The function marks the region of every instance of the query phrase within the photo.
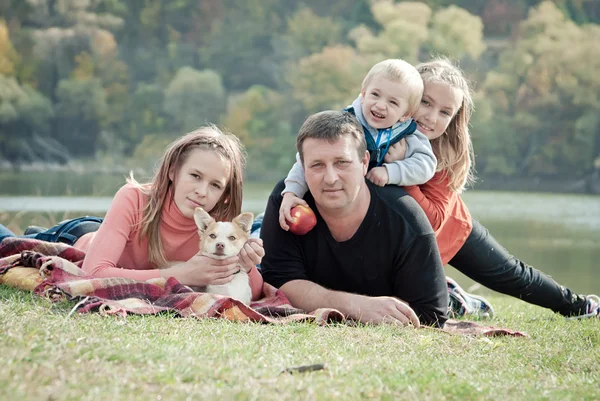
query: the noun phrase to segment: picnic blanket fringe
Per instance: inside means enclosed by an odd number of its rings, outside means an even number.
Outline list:
[[[308,312],[293,307],[283,292],[266,283],[263,287],[263,298],[246,305],[232,298],[209,293],[195,292],[172,277],[140,281],[124,278],[97,278],[86,275],[80,268],[86,253],[62,243],[51,243],[33,239],[7,238],[0,245],[0,283],[30,291],[54,301],[67,300],[78,302],[71,312],[85,313],[97,312],[103,315],[126,316],[130,313],[141,314],[173,313],[177,316],[203,318],[223,318],[233,321],[283,324],[295,321],[307,321],[322,325],[329,323],[352,323],[337,309],[323,308]],[[450,319],[442,330],[452,334],[493,336],[504,335],[523,337],[524,333],[494,326],[486,326],[470,321],[459,321]]]

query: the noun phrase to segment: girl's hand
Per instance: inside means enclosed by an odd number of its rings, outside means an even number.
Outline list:
[[[219,285],[228,283],[233,279],[233,275],[238,272],[240,268],[238,265],[239,257],[235,256],[225,259],[215,259],[198,253],[185,263],[178,264],[169,268],[160,270],[161,277],[174,277],[182,284],[192,286],[203,287],[207,285]]]
[[[366,178],[374,184],[382,187],[388,184],[389,178],[388,172],[386,167],[380,166],[372,169],[367,173]]]
[[[252,268],[261,263],[263,256],[264,258],[265,252],[263,246],[262,239],[258,238],[249,238],[244,246],[238,254],[239,258],[239,264],[244,271],[249,272]]]
[[[285,219],[292,221],[291,210],[294,207],[300,204],[305,206],[309,206],[304,200],[298,197],[292,192],[286,192],[283,196],[283,200],[280,207],[279,215],[279,219],[280,225],[283,230],[288,231],[289,227]]]
[[[384,156],[384,163],[391,163],[395,161],[404,160],[406,155],[407,145],[406,137],[401,139],[401,140],[394,144],[390,146],[387,152]]]

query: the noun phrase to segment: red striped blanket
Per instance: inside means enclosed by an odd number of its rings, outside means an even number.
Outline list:
[[[121,278],[96,278],[87,275],[80,269],[85,253],[68,245],[23,238],[6,238],[0,246],[0,283],[30,291],[53,300],[67,299],[76,302],[74,308],[79,314],[97,311],[103,314],[115,314],[125,316],[129,313],[142,314],[152,314],[169,311],[183,317],[212,318],[224,318],[235,321],[246,321],[270,323],[284,323],[292,321],[309,321],[321,324],[332,322],[351,323],[337,310],[324,308],[308,312],[293,307],[283,292],[265,283],[263,290],[263,298],[247,306],[237,300],[217,295],[193,291],[173,278],[143,281]],[[442,330],[449,333],[492,336],[499,335],[526,336],[521,332],[465,321],[457,321],[450,319]]]

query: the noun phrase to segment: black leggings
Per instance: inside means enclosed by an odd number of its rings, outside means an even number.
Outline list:
[[[557,283],[550,277],[519,260],[512,255],[489,234],[488,230],[477,221],[473,219],[473,229],[463,246],[449,263],[453,267],[472,279],[495,291],[515,297],[532,304],[548,308],[565,316],[578,315],[586,313],[586,298],[573,292]]]

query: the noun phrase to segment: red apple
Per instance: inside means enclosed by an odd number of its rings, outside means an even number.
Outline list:
[[[292,221],[291,222],[287,220],[286,221],[289,227],[289,231],[297,235],[303,235],[310,231],[316,224],[316,216],[310,207],[302,205],[297,205],[291,209],[290,213],[292,217]]]

